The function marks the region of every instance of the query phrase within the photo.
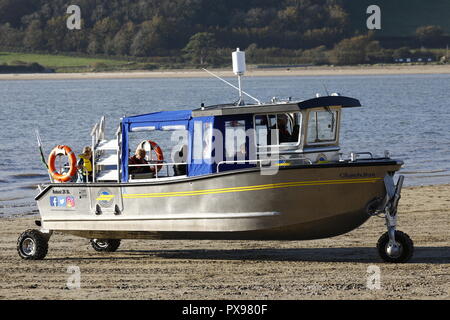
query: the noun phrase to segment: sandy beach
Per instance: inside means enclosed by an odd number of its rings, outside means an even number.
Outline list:
[[[55,233],[49,243],[49,253],[44,261],[22,261],[16,251],[17,236],[26,229],[35,227],[33,222],[37,217],[0,219],[0,299],[449,299],[450,267],[449,219],[450,211],[450,185],[413,187],[404,189],[400,204],[399,229],[409,234],[415,243],[415,255],[408,264],[388,264],[381,261],[376,252],[375,245],[380,235],[385,232],[384,219],[373,218],[359,228],[347,234],[328,239],[309,241],[148,241],[124,240],[116,253],[98,254],[90,246],[88,240]],[[368,266],[379,266],[381,273],[381,289],[368,289],[366,285],[369,275]],[[66,272],[70,266],[77,266],[81,273],[81,289],[67,289],[67,281],[70,274]]]
[[[322,76],[355,75],[384,75],[407,74],[450,74],[450,64],[442,65],[427,65],[384,65],[362,66],[344,66],[340,67],[326,66],[318,66],[295,68],[256,68],[248,67],[246,77],[272,76]],[[197,70],[181,69],[179,70],[151,71],[110,72],[80,73],[51,73],[47,74],[43,73],[29,74],[0,74],[0,80],[56,80],[79,79],[128,79],[151,78],[187,78],[212,77],[203,70]],[[215,73],[223,77],[235,77],[230,68],[228,69],[210,69]]]

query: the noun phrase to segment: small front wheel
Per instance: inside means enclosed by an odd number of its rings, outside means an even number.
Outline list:
[[[96,251],[101,252],[114,252],[119,248],[121,239],[91,239],[90,242],[92,246]]]
[[[19,255],[22,259],[29,260],[40,260],[44,259],[48,251],[48,238],[43,235],[40,231],[34,229],[30,229],[25,231],[19,236],[17,244],[17,248]]]
[[[410,260],[413,254],[414,248],[413,242],[407,234],[397,230],[395,233],[395,242],[394,244],[390,242],[389,236],[388,232],[384,233],[379,239],[377,244],[377,248],[380,256],[385,262],[394,263],[404,263]]]

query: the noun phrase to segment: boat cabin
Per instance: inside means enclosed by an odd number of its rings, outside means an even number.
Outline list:
[[[298,102],[289,101],[260,105],[219,105],[203,107],[193,110],[164,111],[122,118],[117,134],[117,140],[108,141],[104,139],[104,117],[92,132],[92,141],[94,153],[94,181],[138,182],[157,179],[174,179],[212,174],[226,171],[257,167],[263,168],[296,165],[320,164],[339,161],[339,132],[342,108],[362,106],[357,99],[336,95],[331,95]],[[147,165],[130,163],[130,159],[135,153],[136,148],[146,150]],[[140,143],[133,142],[137,137],[143,139]],[[137,172],[135,167],[148,169]],[[115,154],[107,154],[109,149]]]

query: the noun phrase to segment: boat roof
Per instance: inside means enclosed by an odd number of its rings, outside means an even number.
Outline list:
[[[361,107],[359,100],[353,98],[342,96],[324,96],[302,101],[286,102],[257,105],[248,105],[240,106],[233,104],[227,104],[207,106],[192,110],[183,110],[163,111],[127,117],[123,118],[122,123],[130,125],[130,129],[144,126],[145,124],[154,126],[154,129],[160,129],[167,125],[174,124],[186,124],[190,119],[198,117],[231,115],[261,113],[288,112],[295,112],[312,108],[338,106],[345,108],[352,107]]]
[[[192,117],[213,116],[247,114],[255,113],[290,112],[295,112],[306,109],[321,107],[339,106],[344,108],[353,107],[361,107],[359,100],[349,97],[333,95],[334,96],[327,96],[319,97],[302,101],[290,102],[286,102],[258,105],[248,105],[240,106],[233,104],[217,105],[199,108],[192,111]]]

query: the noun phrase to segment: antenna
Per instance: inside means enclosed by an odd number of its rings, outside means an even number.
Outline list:
[[[327,95],[328,97],[329,95],[329,93],[325,84],[323,82],[322,85],[324,88]]]
[[[38,129],[35,129],[35,133],[37,140],[38,146],[39,148],[42,147],[42,144],[40,136],[39,131]]]
[[[245,57],[245,52],[241,51],[238,47],[237,50],[232,53],[233,67],[233,71],[238,77],[238,87],[234,86],[234,85],[218,76],[204,68],[202,68],[203,70],[222,81],[235,89],[239,91],[239,97],[238,106],[244,106],[243,94],[249,97],[255,101],[259,104],[262,104],[261,101],[242,90],[241,82],[241,78],[244,74],[246,70]]]
[[[227,84],[233,88],[237,90],[240,90],[241,93],[245,95],[256,101],[258,104],[262,104],[261,101],[254,97],[244,91],[239,89],[239,88],[227,81],[215,74],[208,70],[204,68],[201,69],[213,76]]]

